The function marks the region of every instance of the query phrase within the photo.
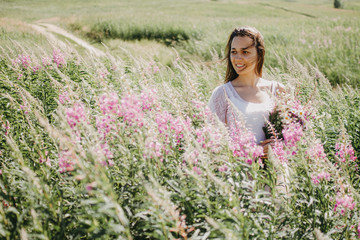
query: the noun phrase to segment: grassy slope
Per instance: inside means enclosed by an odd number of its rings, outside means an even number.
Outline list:
[[[0,15],[5,17],[1,25],[12,22],[17,19],[27,22],[51,22],[76,31],[79,35],[95,37],[107,30],[106,25],[112,25],[116,34],[120,34],[140,29],[126,35],[142,35],[141,30],[165,32],[172,28],[180,29],[190,34],[190,43],[183,45],[174,45],[184,58],[192,60],[208,60],[212,58],[210,51],[214,50],[221,57],[229,32],[235,27],[241,25],[251,25],[257,27],[263,34],[266,41],[268,54],[265,63],[267,67],[283,68],[284,64],[282,60],[287,55],[294,56],[302,62],[308,61],[319,68],[330,80],[333,84],[346,82],[358,87],[359,63],[360,58],[358,46],[359,26],[359,1],[347,1],[346,8],[340,10],[332,8],[332,1],[209,1],[120,1],[107,0],[102,2],[96,1],[7,1],[1,3]],[[166,65],[177,56],[172,50],[154,41],[125,42],[117,37],[110,39],[100,38],[108,47],[110,51],[119,54],[124,57],[128,55],[121,48],[126,49],[136,56],[151,56]],[[99,43],[97,47],[104,48]],[[192,32],[198,36],[191,36]]]

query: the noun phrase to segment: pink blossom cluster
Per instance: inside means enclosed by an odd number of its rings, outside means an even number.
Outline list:
[[[256,144],[254,134],[243,127],[239,127],[235,128],[232,128],[230,134],[231,141],[230,146],[234,156],[238,158],[244,159],[247,164],[251,165],[255,160],[260,158],[263,154],[263,148],[260,146]]]
[[[310,157],[310,158],[314,159],[318,159],[327,160],[327,157],[324,151],[323,145],[321,143],[317,143],[315,144],[314,144],[308,148],[307,153]]]
[[[101,70],[98,72],[100,78],[103,79],[107,78],[107,76],[111,73],[105,68]]]
[[[218,168],[219,171],[221,172],[225,172],[229,169],[228,168],[225,164],[219,167]]]
[[[37,65],[36,65],[32,68],[33,72],[34,73],[35,73],[41,69],[41,66]]]
[[[2,127],[5,131],[5,135],[8,135],[10,127],[10,124],[8,120],[5,120],[7,121],[2,123]]]
[[[26,55],[19,55],[16,59],[12,61],[12,63],[15,67],[16,66],[20,65],[25,69],[29,68],[31,63],[31,59],[30,56]]]
[[[299,123],[293,122],[292,122],[284,128],[282,132],[284,139],[285,145],[288,147],[296,147],[297,143],[298,142],[300,141],[303,134],[303,130],[301,125]]]
[[[351,196],[347,195],[343,195],[339,193],[338,194],[336,198],[336,203],[333,210],[336,212],[340,209],[340,213],[343,215],[345,214],[347,210],[353,210],[355,206],[355,204],[354,200]]]
[[[22,105],[20,105],[20,109],[24,111],[24,114],[28,114],[29,113],[28,110],[29,108],[27,102],[23,102],[25,103]]]
[[[66,114],[66,118],[68,123],[71,128],[74,128],[77,124],[78,123],[82,122],[86,122],[86,115],[84,107],[82,103],[75,103],[73,106],[73,107],[68,108],[65,110]]]
[[[70,101],[70,98],[67,91],[65,91],[59,95],[59,102],[62,104],[64,104]]]
[[[106,116],[97,116],[96,119],[96,126],[98,130],[98,133],[101,134],[102,138],[102,139],[106,139],[107,134],[112,130],[116,129],[115,128],[115,123],[114,125],[115,120],[112,116],[108,115],[104,115]]]
[[[158,110],[159,105],[157,102],[158,100],[157,95],[157,91],[154,89],[150,89],[146,91],[142,91],[140,94],[141,103],[142,109],[143,111],[147,111]]]
[[[336,143],[335,147],[336,151],[336,155],[339,159],[341,162],[345,162],[348,160],[352,161],[356,161],[357,157],[355,156],[355,152],[351,144],[343,143]]]
[[[95,151],[95,152],[101,156],[103,156],[107,159],[100,162],[104,166],[108,166],[106,165],[113,166],[114,164],[115,163],[111,160],[115,157],[114,156],[111,150],[110,151],[110,147],[107,142],[105,142],[100,144],[100,147],[97,147]]]
[[[161,162],[162,161],[164,160],[163,157],[163,151],[165,147],[162,143],[161,143],[155,138],[148,138],[145,142],[145,149],[144,158],[150,158],[148,159],[155,158],[159,158]]]
[[[144,91],[139,95],[131,94],[124,95],[120,102],[118,116],[123,118],[124,122],[126,122],[130,126],[134,126],[141,127],[146,124],[145,112],[154,110],[158,108],[157,102],[156,91],[154,90],[150,90]]]
[[[142,109],[142,102],[140,98],[136,95],[126,95],[121,99],[121,103],[119,107],[119,117],[122,117],[124,122],[125,122],[130,126],[143,127],[146,123],[145,114]]]
[[[51,65],[51,59],[48,57],[43,57],[41,60],[42,65],[45,67]]]
[[[147,142],[147,147],[153,151],[149,154],[144,157],[151,158],[160,157],[160,160],[163,160],[162,154],[168,155],[172,150],[179,148],[178,150],[183,150],[179,147],[181,146],[181,141],[184,137],[184,132],[187,128],[188,131],[191,127],[190,119],[185,120],[180,117],[175,117],[166,111],[161,111],[155,115],[155,119],[157,130],[154,134],[155,138]]]
[[[165,132],[171,127],[168,125],[173,125],[172,122],[173,124],[174,117],[169,113],[165,111],[163,112],[161,112],[157,114],[156,113],[155,120],[157,124],[158,130],[160,134]]]
[[[284,145],[282,141],[275,141],[274,146],[273,144],[272,149],[274,154],[281,163],[283,164],[288,162],[287,155],[288,155],[286,151],[284,149]]]
[[[64,56],[63,53],[62,54],[60,50],[58,50],[54,49],[53,52],[53,61],[57,66],[58,67],[62,67],[66,65],[66,61]]]
[[[133,94],[125,94],[120,101],[116,93],[112,93],[104,94],[100,97],[99,101],[100,109],[104,115],[114,115],[117,117],[122,117],[123,119],[128,125],[133,126],[141,127],[145,125],[145,112],[154,110],[158,109],[158,105],[157,100],[156,91],[151,89],[152,90],[144,91],[139,95]]]
[[[73,156],[70,151],[68,151],[64,150],[60,152],[58,156],[58,160],[60,171],[60,173],[68,172],[69,171],[73,171],[74,169],[75,163],[73,157]]]
[[[196,141],[201,145],[201,147],[205,149],[209,149],[212,153],[218,153],[221,151],[223,143],[222,141],[223,139],[223,134],[220,129],[215,128],[213,125],[207,125],[203,127],[195,130],[196,137]]]
[[[324,180],[329,181],[330,181],[330,174],[324,171],[316,175],[313,175],[312,178],[312,182],[316,185],[320,183],[320,181]]]
[[[193,166],[193,170],[196,174],[201,175],[202,173],[201,169],[197,166]]]
[[[115,92],[111,92],[111,93],[104,94],[100,96],[99,101],[99,105],[101,110],[104,115],[110,114],[120,115],[120,111],[119,100],[118,96]]]
[[[146,69],[146,73],[149,74],[155,74],[161,70],[159,68],[154,61],[152,61],[152,63],[151,61]]]

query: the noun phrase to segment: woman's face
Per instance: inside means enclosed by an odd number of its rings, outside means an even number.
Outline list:
[[[230,59],[233,67],[237,73],[239,75],[243,75],[248,74],[255,73],[255,71],[257,60],[257,52],[255,47],[251,38],[246,36],[242,37],[238,36],[233,38],[231,45],[230,54]]]

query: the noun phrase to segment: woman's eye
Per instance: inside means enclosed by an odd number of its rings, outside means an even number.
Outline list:
[[[235,51],[231,51],[231,54],[235,54],[236,52]]]
[[[246,51],[243,51],[244,54],[248,54],[250,52]]]

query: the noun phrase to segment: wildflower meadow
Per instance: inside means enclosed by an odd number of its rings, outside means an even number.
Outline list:
[[[195,28],[185,30],[174,39],[170,36],[177,28],[167,32],[160,26],[148,41],[160,41],[159,51],[169,56],[138,54],[153,42],[125,42],[133,39],[122,40],[127,47],[111,49],[111,39],[102,47],[93,42],[98,52],[55,35],[37,35],[23,30],[32,13],[21,24],[13,19],[9,9],[7,26],[1,22],[0,76],[0,239],[9,239],[360,239],[360,120],[359,63],[342,61],[349,55],[359,62],[358,28],[354,25],[351,33],[344,30],[352,19],[332,21],[318,32],[342,31],[350,36],[340,48],[347,50],[334,61],[345,64],[340,72],[333,72],[327,60],[320,66],[325,55],[308,54],[299,55],[273,51],[281,46],[269,44],[269,58],[275,61],[265,65],[264,78],[281,82],[286,89],[276,97],[274,110],[264,131],[275,140],[266,159],[262,147],[256,144],[254,136],[240,119],[229,129],[206,106],[214,88],[222,83],[225,69],[221,51],[211,42],[204,46]],[[96,24],[97,28],[76,27],[88,18],[84,17],[75,24],[72,18],[68,27],[90,42],[93,37],[90,32],[101,28],[108,20]],[[129,34],[122,25],[111,31],[111,38]],[[335,36],[323,34],[319,41],[328,36],[333,43],[339,40]],[[324,46],[319,49],[313,46],[314,51],[324,54]],[[100,41],[108,35],[102,33],[96,38]],[[330,57],[334,57],[336,52],[330,47]],[[353,9],[340,11],[358,11],[355,2]],[[138,53],[133,52],[132,46],[137,46]],[[238,111],[232,112],[237,120]],[[311,39],[311,34],[303,36]],[[210,4],[222,4],[215,1]]]

